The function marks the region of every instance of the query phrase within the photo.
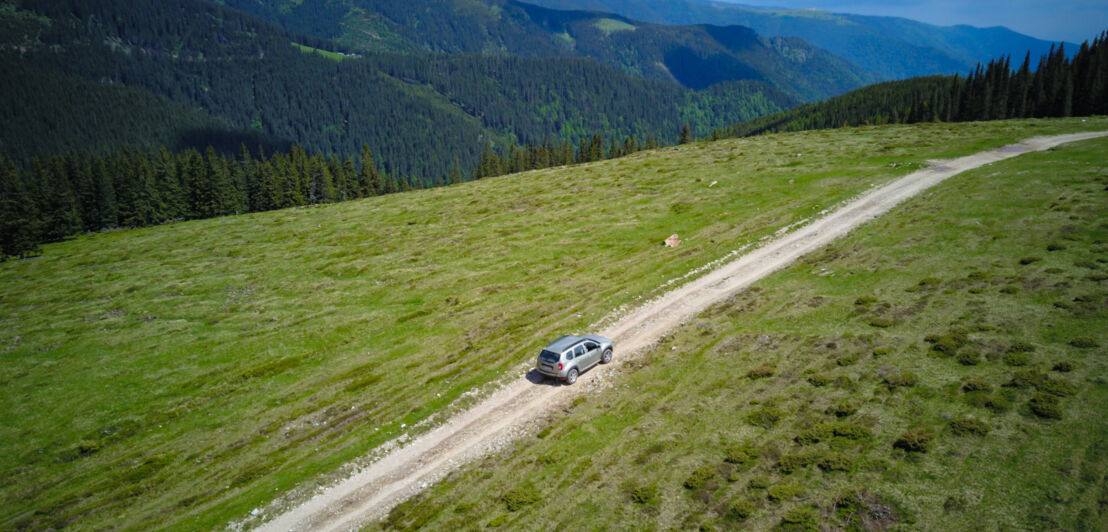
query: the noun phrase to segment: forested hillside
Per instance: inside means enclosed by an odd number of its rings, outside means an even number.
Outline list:
[[[729,4],[708,0],[527,0],[532,3],[558,9],[587,9],[611,12],[650,22],[673,24],[732,24],[750,27],[762,35],[792,35],[827,50],[887,79],[968,72],[977,64],[1008,55],[1019,57],[1030,51],[1034,57],[1047,52],[1052,43],[1017,33],[1002,27],[978,28],[967,26],[942,27],[901,18],[840,14],[808,9],[778,9]]]
[[[76,93],[84,83],[133,88],[150,94],[114,105],[113,120],[76,120],[57,135],[47,128],[5,129],[0,134],[0,151],[9,151],[22,166],[30,161],[29,145],[44,154],[134,144],[134,136],[118,131],[147,132],[143,146],[165,145],[171,149],[188,147],[176,141],[195,127],[150,118],[141,110],[160,97],[201,112],[236,129],[243,128],[302,146],[307,151],[352,156],[367,142],[388,174],[430,181],[444,178],[452,167],[474,167],[485,140],[501,148],[510,143],[540,143],[546,138],[573,142],[596,133],[611,138],[654,136],[666,143],[674,142],[683,123],[690,121],[699,132],[793,106],[796,101],[762,82],[725,83],[697,93],[673,84],[626,75],[586,59],[467,55],[380,55],[351,57],[343,47],[275,27],[244,14],[202,0],[101,0],[63,1],[23,0],[19,6],[27,11],[0,13],[0,19],[13,20],[13,14],[38,13],[39,23],[29,23],[19,45],[0,47],[2,77],[17,78],[27,68],[53,76],[49,91],[19,90],[5,93],[7,119],[32,108],[45,116],[78,118],[50,92]],[[444,80],[443,71],[467,74]],[[338,52],[325,56],[312,50]]]
[[[227,4],[322,38],[333,38],[347,46],[365,51],[392,50],[542,57],[566,56],[591,58],[632,75],[677,83],[697,90],[722,81],[750,80],[765,81],[783,92],[809,101],[828,98],[879,79],[847,61],[796,38],[762,37],[749,28],[735,26],[647,24],[619,16],[593,12],[552,10],[513,0],[453,0],[449,2],[419,0],[227,0]]]
[[[722,135],[743,136],[774,132],[832,128],[868,124],[966,121],[1099,115],[1108,114],[1108,32],[1091,42],[1083,43],[1072,60],[1068,58],[1064,47],[1060,46],[1041,58],[1033,70],[1031,55],[1026,55],[1021,65],[1014,70],[1009,58],[990,61],[987,66],[979,66],[968,76],[938,76],[883,83],[861,89],[827,101],[808,105],[789,111],[737,124],[726,130]]]

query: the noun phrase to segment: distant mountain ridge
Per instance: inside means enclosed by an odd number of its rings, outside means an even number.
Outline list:
[[[764,37],[749,28],[732,25],[704,24],[672,25],[641,22],[628,17],[593,11],[549,9],[514,0],[225,0],[225,4],[320,38],[332,39],[350,48],[367,52],[378,51],[469,53],[531,57],[568,56],[590,58],[635,76],[675,82],[695,90],[726,81],[763,81],[785,93],[810,101],[824,99],[879,80],[876,76],[851,63],[795,37]]]
[[[763,36],[797,36],[814,45],[836,54],[885,79],[896,79],[937,74],[967,73],[977,65],[1006,55],[1021,60],[1029,51],[1033,58],[1047,53],[1053,43],[1024,35],[1002,27],[980,28],[965,26],[942,27],[903,18],[842,14],[806,9],[772,9],[708,0],[526,0],[531,3],[554,9],[581,9],[606,11],[645,21],[675,24],[736,24],[750,27]],[[1076,45],[1065,43],[1067,48],[1076,52]]]

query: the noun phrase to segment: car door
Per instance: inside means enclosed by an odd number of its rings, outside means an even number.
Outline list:
[[[585,349],[585,356],[589,367],[590,367],[598,363],[601,355],[599,343],[591,341],[587,341],[583,344]]]

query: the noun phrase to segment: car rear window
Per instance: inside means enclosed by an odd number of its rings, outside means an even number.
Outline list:
[[[540,359],[546,362],[557,362],[560,358],[560,354],[552,352],[547,350],[543,350],[540,355]]]

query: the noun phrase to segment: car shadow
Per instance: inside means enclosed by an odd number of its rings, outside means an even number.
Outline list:
[[[566,385],[558,379],[546,376],[540,373],[536,369],[532,369],[526,374],[526,379],[533,384],[537,385],[556,386],[561,386]]]

